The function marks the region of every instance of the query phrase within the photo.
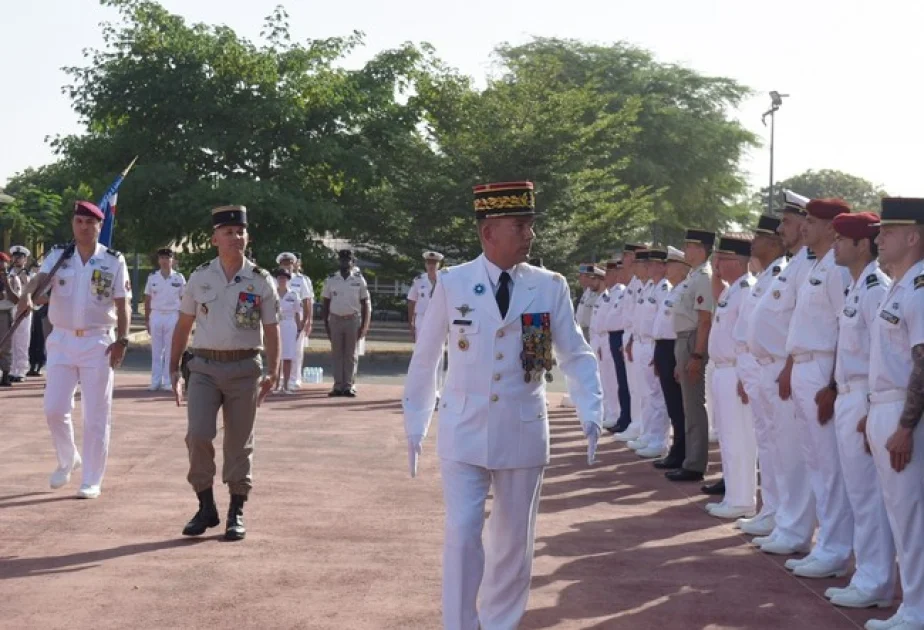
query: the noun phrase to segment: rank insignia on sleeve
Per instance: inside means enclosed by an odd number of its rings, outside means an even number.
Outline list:
[[[914,279],[914,288],[917,289],[924,287],[924,274],[923,274],[916,276]]]
[[[809,281],[811,285],[816,286],[820,285],[823,282],[819,279],[815,278],[810,278]]]
[[[866,278],[865,282],[867,288],[871,288],[879,285],[878,277],[874,274],[869,274]],[[919,277],[924,277],[924,276],[919,276]]]
[[[742,288],[748,288],[749,286],[748,282],[747,280],[743,280],[739,283],[739,287]]]
[[[704,300],[703,296],[698,296],[697,298],[697,302],[698,304],[702,304]]]
[[[772,274],[773,276],[777,276],[781,271],[781,267],[779,265],[772,267]]]

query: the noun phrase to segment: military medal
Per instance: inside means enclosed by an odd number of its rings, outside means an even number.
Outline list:
[[[462,336],[463,337],[460,337],[458,342],[458,346],[461,351],[467,351],[470,345],[468,340],[466,337]]]
[[[773,294],[774,299],[779,299],[781,295],[780,291],[778,290],[774,290],[772,296]]]

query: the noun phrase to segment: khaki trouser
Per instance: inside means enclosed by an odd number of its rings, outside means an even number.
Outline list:
[[[358,337],[360,322],[359,315],[346,317],[329,314],[329,325],[333,367],[334,389],[345,390],[351,388],[354,384],[357,369],[358,357]]]
[[[11,350],[12,334],[9,339],[0,348],[0,372],[9,372],[11,368],[12,351]],[[13,317],[13,310],[0,310],[0,338],[7,334],[12,325]]]
[[[679,381],[682,391],[686,433],[684,469],[704,473],[708,465],[709,433],[708,419],[705,402],[705,369],[708,357],[704,355],[703,364],[703,373],[695,382],[689,379],[686,366],[695,348],[697,331],[678,332],[675,349],[676,366],[680,377]]]
[[[224,424],[222,481],[228,485],[231,494],[248,495],[252,485],[251,473],[254,438],[254,427],[262,365],[260,357],[225,363],[194,357],[189,363],[190,376],[187,393],[188,428],[186,438],[190,465],[187,479],[197,493],[212,486],[216,471],[213,441],[217,433],[217,414],[221,408]]]

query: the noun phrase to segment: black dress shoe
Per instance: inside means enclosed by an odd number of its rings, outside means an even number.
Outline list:
[[[5,372],[4,371],[0,377],[0,387],[12,387],[12,382],[11,378],[8,373]]]
[[[19,383],[23,382],[24,378],[20,376],[10,376],[9,379],[12,383]]]
[[[231,501],[226,521],[225,539],[234,541],[244,539],[246,535],[246,531],[243,518],[243,506],[247,496],[241,495],[231,495]]]
[[[328,392],[328,397],[338,397],[343,395],[343,392],[340,390],[335,388]]]
[[[725,486],[724,478],[721,478],[720,480],[712,484],[707,484],[702,486],[701,490],[704,494],[714,496],[720,495],[724,495],[726,491]]]
[[[613,427],[606,430],[613,434],[619,434],[624,432],[629,428],[630,422],[628,421],[624,422],[621,420]]]
[[[355,388],[351,387],[349,389],[343,390],[341,395],[347,397],[355,398],[357,395]]]
[[[668,457],[657,460],[653,462],[653,466],[658,469],[667,470],[671,470],[680,469],[682,466],[682,461]]]
[[[704,477],[703,473],[693,471],[681,468],[670,471],[664,474],[666,478],[672,481],[701,481]]]
[[[183,530],[182,534],[186,536],[200,536],[209,528],[220,525],[220,520],[214,499],[212,488],[197,493],[200,502],[199,509],[192,519],[187,523]]]
[[[32,377],[36,377],[41,376],[41,372],[36,369],[32,369],[27,372],[26,376]]]

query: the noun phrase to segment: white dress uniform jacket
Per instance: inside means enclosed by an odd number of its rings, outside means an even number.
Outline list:
[[[512,275],[513,285],[508,315],[502,320],[496,303],[486,257],[482,256],[470,262],[442,271],[408,369],[403,402],[406,434],[411,438],[427,435],[436,399],[436,375],[441,352],[448,333],[449,368],[439,410],[440,424],[438,451],[439,457],[492,469],[544,466],[549,463],[549,434],[544,379],[525,381],[521,355],[523,349],[521,316],[525,314],[549,314],[551,339],[559,365],[567,378],[569,391],[582,425],[602,424],[602,394],[595,356],[575,325],[568,288],[562,275],[527,265],[517,265]]]
[[[617,304],[621,292],[618,287],[623,285],[617,285],[612,289],[604,289],[594,304],[590,327],[590,344],[598,359],[600,376],[604,397],[604,421],[607,428],[615,426],[619,418],[620,410],[618,399],[618,381],[616,375],[616,369],[609,343],[609,330],[607,326],[607,320]]]
[[[173,332],[178,319],[180,305],[186,282],[183,274],[172,270],[166,277],[158,270],[149,274],[143,294],[150,297],[151,311],[149,319],[152,356],[152,369],[151,384],[152,388],[161,387],[165,389],[170,387],[170,377],[166,372]]]
[[[429,276],[425,273],[417,276],[411,286],[407,295],[407,300],[415,302],[414,321],[415,328],[419,329],[421,325],[435,287],[435,283],[430,281]]]

